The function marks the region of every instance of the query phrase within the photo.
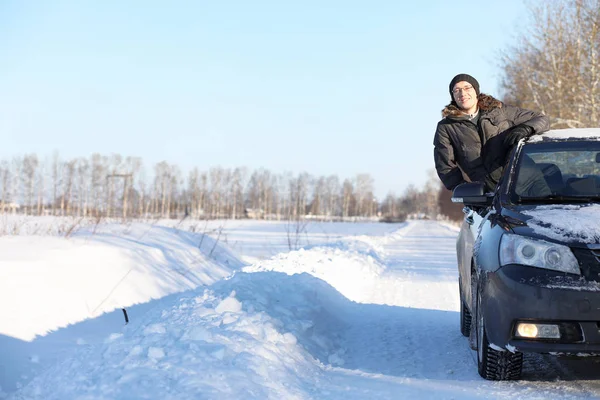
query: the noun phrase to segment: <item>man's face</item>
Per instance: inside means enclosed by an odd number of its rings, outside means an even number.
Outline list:
[[[477,105],[477,97],[476,92],[472,85],[465,81],[461,81],[456,83],[453,89],[453,97],[459,107],[464,110],[470,110]]]

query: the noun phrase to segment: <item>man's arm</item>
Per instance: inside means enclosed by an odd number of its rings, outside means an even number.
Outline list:
[[[459,184],[465,182],[461,171],[455,161],[453,146],[446,131],[439,123],[434,137],[434,158],[436,170],[439,177],[444,185],[448,190],[452,190]]]
[[[504,108],[508,119],[512,120],[515,126],[522,124],[529,126],[533,129],[533,134],[540,134],[549,130],[550,128],[550,121],[547,116],[539,112],[524,109],[514,106],[506,105],[505,103]]]

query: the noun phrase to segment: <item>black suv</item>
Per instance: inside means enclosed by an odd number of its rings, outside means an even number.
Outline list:
[[[495,193],[485,193],[482,183],[466,183],[454,188],[452,201],[465,204],[465,217],[457,242],[460,298],[461,302],[460,325],[462,334],[469,337],[471,346],[477,353],[479,375],[488,380],[507,380],[520,378],[524,352],[582,355],[600,354],[600,129],[569,129],[552,131],[519,143],[513,150]]]

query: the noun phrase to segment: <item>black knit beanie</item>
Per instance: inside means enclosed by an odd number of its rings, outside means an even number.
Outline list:
[[[454,100],[453,95],[453,89],[456,84],[457,83],[463,81],[467,82],[471,84],[475,90],[477,97],[480,93],[480,90],[478,81],[473,77],[467,74],[459,74],[454,77],[450,83],[449,88],[449,90],[452,100]]]

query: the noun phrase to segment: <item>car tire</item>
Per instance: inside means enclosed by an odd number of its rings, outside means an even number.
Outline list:
[[[460,330],[462,335],[469,338],[471,328],[472,318],[471,314],[466,305],[459,290],[460,302]]]
[[[487,338],[485,326],[485,319],[481,310],[481,297],[478,293],[476,312],[477,317],[475,322],[477,335],[477,357],[478,371],[481,377],[487,380],[501,381],[506,380],[516,380],[520,378],[522,370],[523,360],[523,354],[519,352],[511,352],[507,350],[497,350],[492,348]]]

